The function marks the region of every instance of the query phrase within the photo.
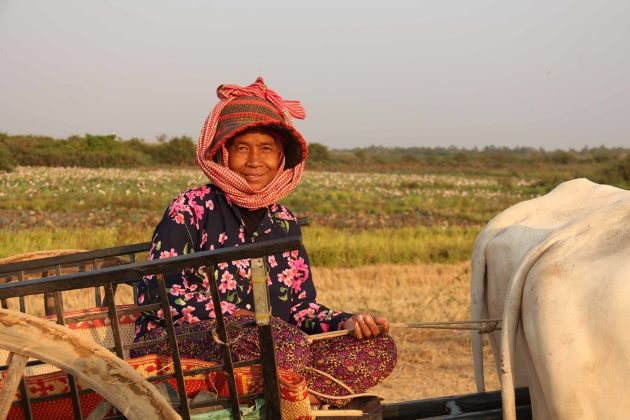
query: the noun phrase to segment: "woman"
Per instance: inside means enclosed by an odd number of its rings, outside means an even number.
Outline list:
[[[307,153],[306,142],[292,124],[292,117],[304,118],[304,111],[299,102],[284,100],[258,78],[255,83],[246,87],[222,85],[216,90],[220,101],[205,122],[197,145],[197,162],[212,183],[183,193],[174,199],[167,209],[153,236],[149,259],[166,258],[177,255],[299,235],[301,230],[294,215],[276,202],[294,190],[301,178]],[[337,405],[348,401],[328,397],[347,395],[348,391],[316,370],[322,371],[337,378],[356,393],[360,393],[384,379],[393,369],[396,358],[395,344],[388,335],[388,319],[372,314],[352,314],[327,308],[317,302],[307,252],[302,247],[294,251],[268,256],[266,262],[270,278],[269,290],[278,365],[305,374],[310,391],[322,401]],[[217,281],[223,314],[230,319],[252,316],[253,305],[249,259],[217,265],[212,279],[207,278],[203,268],[165,275],[171,309],[178,333],[212,329],[215,315],[209,289],[209,281]],[[180,354],[185,357],[216,361],[221,360],[219,346],[205,338],[180,339]],[[255,328],[241,331],[231,330],[232,352],[235,361],[258,357],[259,351]],[[163,313],[143,313],[136,323],[136,341],[164,337]],[[159,301],[154,276],[147,276],[138,284],[138,305]],[[308,343],[308,335],[340,329],[354,330],[353,335]],[[136,356],[149,353],[170,354],[166,343],[134,352]]]

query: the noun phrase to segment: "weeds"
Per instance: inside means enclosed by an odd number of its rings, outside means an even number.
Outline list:
[[[390,228],[370,230],[357,233],[329,228],[313,226],[303,229],[303,240],[313,265],[324,267],[352,267],[364,265],[428,262],[444,262],[453,263],[468,259],[477,232],[476,228],[448,227],[427,228],[423,227],[409,227],[397,229]],[[63,249],[96,249],[149,241],[154,226],[122,227],[81,227],[61,229],[47,227],[22,229],[0,229],[0,258],[12,255],[38,250]]]
[[[300,216],[309,216],[312,225],[304,230],[304,240],[314,266],[331,267],[430,262],[451,263],[468,260],[476,234],[482,226],[497,213],[517,202],[534,197],[546,189],[546,180],[520,178],[515,176],[460,176],[452,174],[380,174],[321,172],[309,171],[295,192],[284,199],[283,203]],[[61,248],[93,249],[149,241],[153,230],[171,199],[182,191],[208,182],[198,169],[162,169],[158,170],[103,168],[17,167],[12,173],[0,173],[0,257],[28,251]]]

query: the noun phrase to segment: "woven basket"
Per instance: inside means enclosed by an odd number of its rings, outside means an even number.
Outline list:
[[[8,264],[17,262],[28,261],[36,259],[44,258],[53,257],[84,252],[88,250],[80,249],[56,249],[52,250],[37,251],[19,254],[7,257],[0,258],[0,265]]]
[[[67,373],[60,371],[50,373],[25,377],[27,391],[29,398],[49,397],[70,391]],[[46,401],[32,402],[33,418],[38,419],[46,419],[73,418],[72,399],[68,396]],[[155,376],[166,373],[173,373],[174,368],[170,358],[156,355],[148,355],[146,356],[126,361],[144,377]],[[211,377],[208,375],[200,374],[185,377],[187,396],[192,399],[200,390],[212,388]],[[79,395],[82,414],[85,418],[102,402],[103,398],[95,392],[89,392]],[[182,359],[182,367],[185,372],[195,369],[215,366],[217,364],[193,359]],[[24,414],[21,405],[14,403],[6,419],[13,420],[20,420],[24,418]],[[177,384],[175,378],[166,380],[173,389],[177,390]],[[78,386],[79,390],[89,388],[79,381]],[[121,384],[121,391],[124,391],[125,384]],[[16,394],[16,399],[20,398],[19,390]]]
[[[310,418],[310,409],[309,394],[304,376],[288,370],[283,369],[279,369],[278,374],[281,401],[282,419],[305,419]],[[235,381],[239,395],[263,392],[263,377],[262,368],[259,364],[235,369]],[[212,381],[219,396],[224,397],[229,397],[228,379],[226,374],[222,372],[217,372],[212,375]]]
[[[110,349],[114,347],[114,338],[111,326],[111,322],[108,317],[108,309],[104,307],[66,312],[64,317],[69,318],[66,326],[74,332],[79,335],[90,339],[102,346]],[[119,315],[120,332],[123,345],[132,343],[135,333],[135,322],[136,314],[131,314]],[[58,368],[47,364],[26,367],[25,376],[38,375],[58,371]],[[6,364],[8,357],[8,352],[4,350],[0,350],[0,365]],[[135,305],[126,305],[116,307],[120,309],[133,307]],[[43,317],[55,322],[56,316]],[[124,352],[126,358],[130,355],[128,350]],[[77,321],[70,319],[75,317]]]
[[[282,417],[286,420],[302,420],[311,419],[308,393],[304,376],[280,368],[279,375]],[[67,374],[60,371],[50,373],[25,377],[27,392],[30,399],[41,397],[49,397],[70,391]],[[230,396],[227,386],[227,375],[223,372],[210,372],[212,373],[185,376],[187,398],[192,399],[202,391],[209,395],[216,395],[226,397]],[[126,361],[145,378],[158,375],[174,373],[174,366],[171,358],[157,355],[149,355]],[[57,399],[32,403],[33,415],[35,419],[61,418],[72,418],[72,399],[68,396]],[[235,378],[239,395],[262,392],[262,370],[260,365],[235,369]],[[99,406],[103,400],[101,396],[93,392],[80,394],[80,403],[83,416],[87,416]],[[181,359],[183,372],[196,369],[216,366],[216,363],[192,359]],[[15,403],[9,413],[7,420],[19,420],[25,418],[21,405]],[[175,378],[166,381],[175,392],[178,388]],[[78,385],[79,389],[88,388],[79,381]],[[16,399],[20,399],[20,393],[16,392]],[[124,390],[125,384],[121,384],[121,390]]]
[[[74,332],[108,348],[114,348],[113,333],[107,307],[102,307],[64,313],[68,321],[66,326]],[[310,406],[306,382],[303,376],[290,371],[280,369],[279,378],[283,419],[310,419]],[[44,364],[29,367],[24,371],[29,398],[57,395],[69,391],[68,376],[53,365]],[[193,398],[204,389],[208,394],[223,397],[230,397],[227,376],[224,372],[212,372],[208,374],[202,374],[185,377],[187,396]],[[174,373],[174,366],[170,357],[155,355],[149,355],[138,358],[125,360],[145,378],[165,374]],[[262,368],[259,364],[235,369],[235,379],[239,395],[263,393],[263,379]],[[62,413],[67,413],[71,418],[72,404],[70,397],[53,400],[33,403],[34,419],[63,418]],[[132,343],[135,332],[135,313],[119,316],[121,339],[123,345]],[[99,394],[91,392],[80,395],[81,410],[84,417],[91,412],[103,401]],[[214,366],[217,363],[191,359],[182,359],[183,371]],[[24,418],[21,406],[14,404],[7,419],[20,419]],[[8,352],[0,349],[0,364],[6,364]],[[172,378],[167,381],[172,388],[177,390],[177,382]],[[133,307],[133,304],[116,307],[120,309]],[[55,316],[44,317],[54,322]],[[78,388],[83,389],[80,382]]]

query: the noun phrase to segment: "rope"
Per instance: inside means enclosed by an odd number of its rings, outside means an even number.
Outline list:
[[[233,322],[225,324],[226,334],[227,335],[229,328],[234,328],[238,330],[237,336],[233,339],[226,342],[222,341],[218,336],[216,328],[212,328],[211,332],[213,339],[217,344],[224,346],[231,346],[237,342],[240,338],[241,334],[243,330],[243,326],[237,322]]]
[[[380,396],[376,394],[372,393],[354,393],[354,391],[340,380],[327,373],[313,367],[305,366],[304,369],[305,370],[314,372],[327,378],[339,385],[351,394],[340,396],[336,396],[324,394],[313,390],[308,387],[308,392],[316,396],[334,400],[350,399],[362,397],[376,397],[380,398]]]

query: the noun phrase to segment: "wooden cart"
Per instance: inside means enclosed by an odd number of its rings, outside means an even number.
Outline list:
[[[7,371],[0,394],[0,420],[12,408],[28,419],[34,418],[33,403],[65,399],[71,401],[68,411],[58,418],[136,418],[146,420],[152,418],[193,418],[194,414],[217,406],[229,408],[233,419],[242,419],[241,404],[251,404],[258,398],[264,398],[263,411],[266,419],[281,419],[281,398],[270,323],[271,315],[267,295],[264,256],[296,249],[300,244],[300,238],[289,238],[211,251],[206,251],[160,260],[137,262],[137,256],[147,255],[150,243],[145,243],[11,263],[0,266],[0,304],[6,309],[8,299],[18,299],[20,312],[0,308],[0,350],[10,353],[0,371]],[[241,326],[259,329],[261,359],[235,363],[231,359],[225,321],[221,312],[216,283],[210,282],[217,321],[216,335],[223,345],[223,363],[185,370],[178,349],[178,342],[168,304],[167,293],[163,273],[204,266],[211,274],[216,263],[251,258],[256,320]],[[485,419],[501,418],[501,397],[499,391],[388,404],[383,405],[383,417],[387,419],[449,418],[454,419],[470,418]],[[99,316],[107,318],[113,345],[107,350],[90,340],[78,339],[66,326],[91,319],[97,315],[83,313],[77,316],[64,312],[63,291],[94,287],[94,303]],[[121,332],[121,318],[142,311],[154,311],[163,310],[168,338],[147,343],[131,343]],[[172,369],[145,378],[129,366],[129,350],[158,342],[168,341],[171,351]],[[67,377],[67,390],[51,396],[29,398],[25,370],[34,372],[44,363],[62,370]],[[161,302],[138,306],[121,306],[116,304],[116,286],[123,283],[132,285],[146,275],[155,275]],[[221,371],[225,375],[229,396],[199,401],[189,398],[187,391],[187,379],[196,375],[204,375]],[[237,369],[253,365],[262,365],[263,392],[241,395],[237,392]],[[56,323],[25,314],[25,296],[44,294],[46,313],[52,316]],[[518,418],[532,418],[527,389],[517,390]],[[87,413],[82,409],[86,396],[96,394],[103,398],[100,408]],[[195,333],[211,336],[212,330]],[[72,266],[74,273],[64,274]],[[16,389],[21,397],[16,400]]]

